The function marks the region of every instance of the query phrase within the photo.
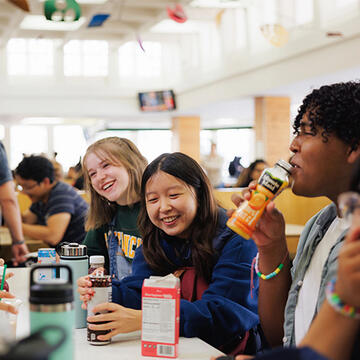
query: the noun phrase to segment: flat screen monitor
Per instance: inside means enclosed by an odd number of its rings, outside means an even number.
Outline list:
[[[147,112],[171,111],[176,110],[175,96],[173,90],[165,90],[163,91],[156,91],[142,92],[138,93],[140,108],[142,111]]]

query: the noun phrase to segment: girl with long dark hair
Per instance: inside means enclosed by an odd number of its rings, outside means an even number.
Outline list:
[[[256,345],[256,329],[258,324],[257,305],[257,278],[254,282],[254,290],[250,296],[250,285],[251,263],[257,251],[255,244],[242,238],[226,227],[227,215],[216,204],[208,178],[198,163],[188,156],[181,153],[162,154],[149,164],[143,175],[141,187],[141,209],[138,222],[143,241],[143,246],[137,249],[132,268],[133,274],[113,284],[113,303],[99,305],[93,311],[110,311],[110,313],[91,317],[89,321],[94,322],[111,321],[107,324],[91,325],[94,330],[113,329],[108,335],[100,336],[104,341],[118,333],[141,329],[141,291],[143,280],[153,275],[161,276],[172,273],[181,278],[180,335],[187,337],[198,337],[227,353],[254,352]]]

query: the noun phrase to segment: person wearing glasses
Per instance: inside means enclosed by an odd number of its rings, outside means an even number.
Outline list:
[[[24,241],[23,233],[21,225],[21,219],[19,207],[14,189],[14,184],[12,175],[8,165],[8,163],[4,145],[0,141],[0,206],[6,225],[9,229],[12,240],[12,253],[14,257],[13,264],[16,265],[25,261],[26,260],[25,256],[28,252],[28,249]]]
[[[41,240],[50,246],[58,248],[61,243],[66,242],[71,242],[82,243],[85,236],[84,224],[88,206],[84,199],[76,192],[72,186],[55,180],[55,174],[53,165],[50,160],[42,156],[36,156],[33,155],[24,157],[15,170],[15,178],[20,189],[23,192],[31,199],[32,203],[29,209],[22,214],[23,225],[22,226],[24,234],[33,239]]]

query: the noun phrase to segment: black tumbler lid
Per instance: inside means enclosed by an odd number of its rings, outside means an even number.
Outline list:
[[[46,264],[42,265],[36,265],[32,266],[30,273],[30,295],[29,302],[32,304],[61,304],[73,302],[74,298],[73,293],[72,276],[72,272],[71,268],[67,265],[61,264]],[[56,278],[51,280],[41,281],[34,281],[34,277],[35,271],[40,269],[62,269],[68,271],[68,276],[66,280],[60,278]]]
[[[45,281],[42,283],[34,283],[30,288],[30,296],[29,300],[31,304],[61,304],[73,302],[74,298],[73,293],[73,289],[72,284],[66,283],[60,283],[60,278],[59,281]]]

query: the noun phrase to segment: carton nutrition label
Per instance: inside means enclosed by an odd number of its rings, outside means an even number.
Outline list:
[[[167,299],[148,297],[142,297],[142,340],[151,342],[174,343],[175,341],[175,325],[176,321],[175,308],[175,299]]]

